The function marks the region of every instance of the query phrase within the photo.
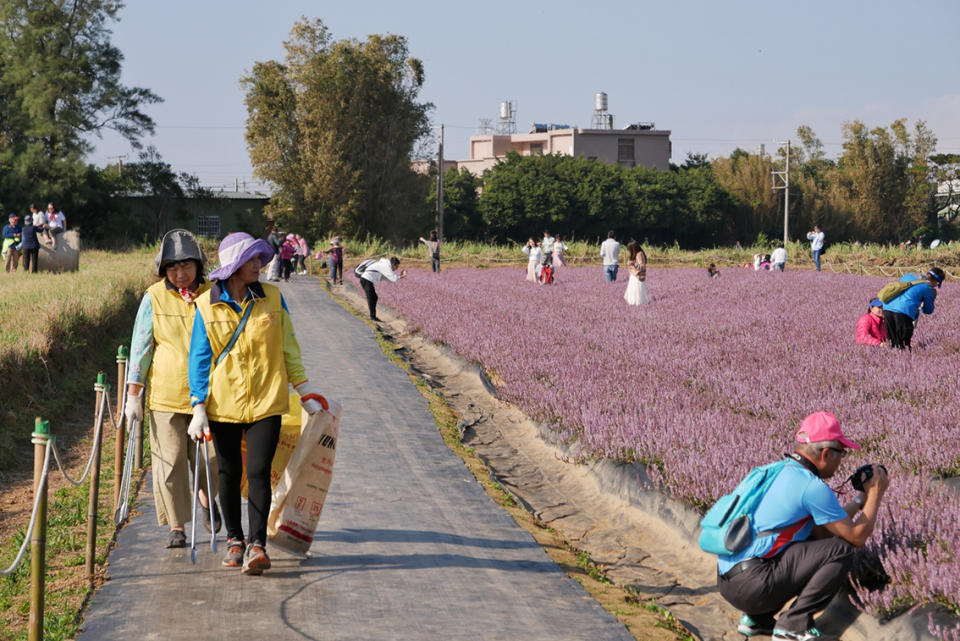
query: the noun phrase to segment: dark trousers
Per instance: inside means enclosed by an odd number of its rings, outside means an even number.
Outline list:
[[[342,284],[343,274],[343,266],[342,262],[331,263],[331,279],[334,281],[338,281]]]
[[[282,267],[281,271],[282,271],[281,277],[285,280],[289,280],[290,275],[293,268],[292,259],[288,258],[289,259],[282,259],[281,262]]]
[[[277,448],[281,427],[281,416],[276,415],[248,424],[229,423],[209,421],[219,464],[219,500],[228,538],[245,539],[241,520],[241,479],[243,468],[241,452],[241,438],[245,432],[247,449],[246,466],[248,485],[248,518],[249,542],[258,541],[266,544],[268,518],[272,493],[270,479],[272,460]]]
[[[779,555],[730,579],[718,576],[718,587],[722,596],[735,607],[758,621],[770,620],[793,597],[797,600],[777,618],[777,627],[793,632],[804,632],[813,626],[813,614],[824,609],[840,588],[853,563],[853,545],[839,538],[834,538],[811,540],[792,544]]]
[[[376,292],[374,283],[364,278],[360,278],[360,282],[366,296],[370,319],[376,319],[376,309],[378,300],[378,296]]]
[[[891,348],[911,350],[911,341],[914,330],[914,322],[909,316],[896,312],[884,310],[883,315]]]
[[[23,251],[23,263],[24,271],[27,272],[37,273],[38,269],[38,258],[39,248],[25,249]]]
[[[437,273],[440,271],[440,260],[439,255],[432,255],[431,258],[431,266],[432,272]]]

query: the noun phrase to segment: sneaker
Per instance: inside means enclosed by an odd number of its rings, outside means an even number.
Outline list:
[[[819,631],[815,628],[811,628],[804,632],[793,632],[785,630],[781,628],[774,628],[772,639],[775,641],[815,641],[821,638]]]
[[[175,529],[170,531],[168,537],[167,548],[186,548],[186,536],[184,531]]]
[[[243,562],[245,543],[243,539],[230,538],[227,542],[227,552],[222,561],[222,566],[227,567],[240,567]]]
[[[247,546],[243,561],[242,573],[249,575],[261,575],[263,571],[271,567],[271,562],[261,542],[256,541]]]
[[[771,617],[764,619],[759,617],[755,618],[744,613],[740,618],[738,628],[738,632],[746,637],[751,637],[761,635],[770,636],[774,629],[775,620]]]
[[[221,530],[222,524],[222,519],[218,508],[217,507],[216,502],[213,502],[213,508],[214,532],[217,533]],[[202,524],[204,528],[208,533],[211,532],[211,528],[210,524],[211,520],[210,515],[210,508],[201,506],[202,510]]]

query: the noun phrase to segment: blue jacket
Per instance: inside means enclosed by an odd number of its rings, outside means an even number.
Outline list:
[[[3,227],[2,234],[2,238],[15,238],[15,236],[21,234],[21,227],[19,224],[15,225],[8,224]]]
[[[24,225],[22,229],[22,234],[21,249],[24,250],[39,248],[39,242],[37,236],[37,228],[32,225]]]
[[[899,296],[891,301],[883,305],[883,310],[906,315],[915,321],[918,317],[922,306],[923,313],[930,314],[934,313],[936,292],[928,283],[913,285]],[[908,273],[901,278],[899,282],[904,282],[920,280],[926,281],[926,277],[912,273]]]

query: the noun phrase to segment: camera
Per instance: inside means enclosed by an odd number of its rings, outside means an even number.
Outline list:
[[[855,491],[864,491],[864,484],[870,480],[873,477],[875,468],[881,469],[886,473],[886,468],[882,465],[865,464],[857,469],[848,479]]]

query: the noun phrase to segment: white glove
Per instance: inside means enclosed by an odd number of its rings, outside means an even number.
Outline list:
[[[318,393],[312,386],[309,381],[305,381],[294,387],[302,399],[300,401],[303,408],[308,414],[313,415],[320,411],[329,407],[325,398]]]
[[[124,412],[127,428],[130,429],[136,420],[138,424],[142,424],[143,412],[140,393],[134,394],[128,392],[126,396]]]
[[[188,435],[195,441],[199,441],[205,438],[208,440],[210,435],[209,425],[205,409],[205,404],[199,403],[193,407],[193,416],[188,427]]]

